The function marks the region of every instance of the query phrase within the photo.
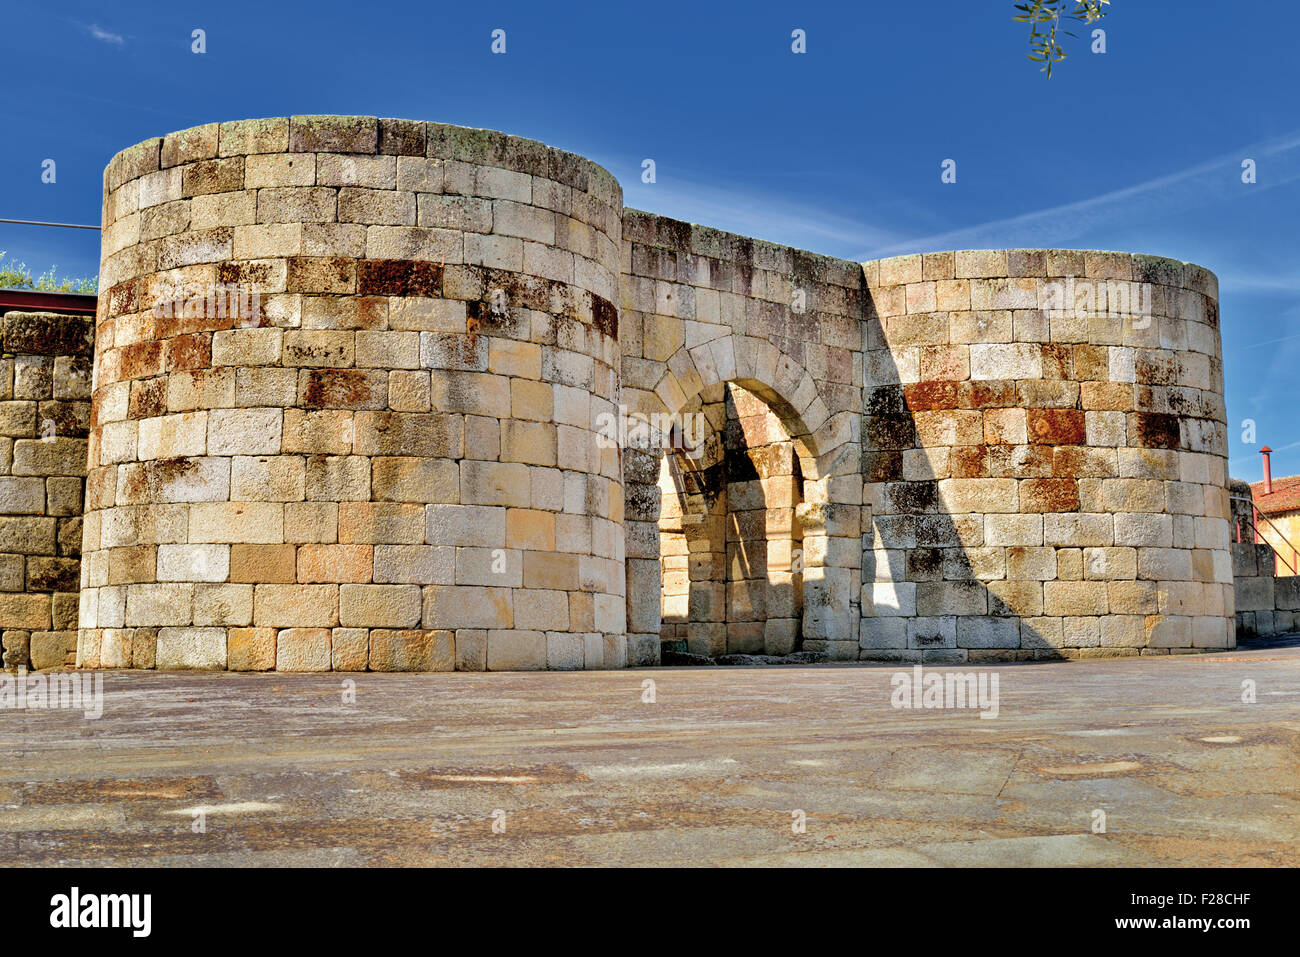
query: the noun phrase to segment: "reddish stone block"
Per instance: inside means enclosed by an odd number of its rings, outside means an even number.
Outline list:
[[[169,372],[189,371],[207,368],[211,366],[211,333],[198,333],[179,336],[167,340],[166,357],[166,366]]]
[[[1115,471],[1113,460],[1105,454],[1106,450],[1096,449],[1084,446],[1062,446],[1051,450],[1051,474],[1062,477],[1085,478],[1099,478],[1114,477]]]
[[[1135,408],[1135,386],[1130,383],[1096,382],[1082,382],[1081,387],[1081,406],[1086,410],[1130,411]]]
[[[1050,445],[1083,445],[1086,438],[1085,414],[1082,410],[1070,409],[1030,409],[1027,413],[1027,429],[1030,443]]]
[[[287,273],[286,290],[290,293],[315,293],[346,294],[354,292],[356,288],[357,264],[355,260],[341,257],[304,257],[296,256],[287,258]]]
[[[1080,504],[1077,480],[1070,478],[1033,478],[1019,482],[1019,502],[1021,512],[1029,513],[1077,511]]]
[[[985,445],[953,447],[949,453],[949,470],[953,478],[976,478],[988,476],[988,456],[989,450]]]
[[[911,411],[935,411],[955,408],[958,406],[959,382],[923,382],[903,386],[903,391],[907,409]]]
[[[978,380],[959,383],[957,407],[964,409],[980,409],[1013,407],[1018,404],[1016,400],[1016,382],[1008,380]]]
[[[1058,343],[1042,344],[1042,379],[1066,379],[1071,378],[1071,346]]]
[[[185,316],[185,301],[179,300],[163,306],[168,314],[155,320],[155,335],[158,341],[182,335],[231,329],[235,326],[236,317],[230,315],[222,316],[208,315],[205,309],[193,315]]]
[[[137,419],[163,415],[167,410],[167,377],[161,376],[132,382],[128,406],[128,418]],[[56,429],[56,434],[64,434]]]
[[[363,260],[358,263],[357,293],[361,295],[386,296],[441,297],[442,276],[443,270],[440,264],[416,261],[398,260]]]
[[[126,346],[121,349],[120,380],[137,379],[160,375],[164,370],[164,342],[157,340],[150,340]]]
[[[229,581],[235,583],[296,583],[296,550],[294,544],[267,545],[235,544],[231,547]]]

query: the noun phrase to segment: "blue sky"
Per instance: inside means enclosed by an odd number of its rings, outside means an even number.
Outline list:
[[[626,204],[851,259],[951,248],[1050,246],[1130,250],[1195,261],[1219,274],[1233,475],[1259,478],[1258,445],[1242,444],[1242,420],[1255,419],[1259,441],[1274,447],[1274,474],[1300,473],[1300,427],[1294,414],[1300,356],[1300,114],[1294,104],[1300,61],[1260,37],[1288,38],[1300,30],[1300,8],[1277,3],[1261,18],[1230,3],[1114,1],[1105,22],[1107,53],[1093,55],[1084,29],[1049,82],[1027,58],[1027,28],[1011,21],[1013,0],[825,3],[394,3],[102,3],[9,1],[0,46],[9,88],[0,110],[6,137],[0,156],[0,217],[98,224],[102,168],[115,151],[151,136],[211,121],[308,112],[409,117],[487,127],[536,138],[600,161],[624,184]],[[65,275],[97,272],[97,233],[0,224],[0,248],[38,272],[55,263]],[[791,30],[806,30],[808,53],[790,53]],[[957,160],[957,184],[940,183],[940,163]],[[494,28],[506,30],[507,54],[489,52]],[[192,30],[206,30],[207,53],[190,53]],[[644,158],[656,160],[657,183],[639,182]],[[1241,183],[1241,161],[1256,160],[1258,182]],[[58,163],[55,184],[40,183],[45,158]]]

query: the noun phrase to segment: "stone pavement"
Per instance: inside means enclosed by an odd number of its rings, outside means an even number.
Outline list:
[[[104,673],[104,714],[96,721],[68,711],[0,710],[0,860],[3,864],[310,865],[1289,865],[1300,864],[1300,646],[1283,642],[1217,655],[1013,664],[991,669],[999,676],[999,717],[982,720],[976,710],[904,710],[890,707],[891,677],[904,670],[887,665],[659,669],[565,673],[327,674]],[[355,680],[355,703],[342,703],[343,682]],[[1255,682],[1256,703],[1241,701],[1246,679]],[[794,811],[806,814],[806,833],[793,830]],[[1105,833],[1092,832],[1097,810],[1105,812]],[[645,681],[654,681],[654,703],[643,702]]]

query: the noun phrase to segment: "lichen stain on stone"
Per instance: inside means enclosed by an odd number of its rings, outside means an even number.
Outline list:
[[[315,408],[358,408],[372,400],[373,394],[368,376],[360,370],[312,370],[307,376],[304,391],[304,405]]]
[[[1147,448],[1176,449],[1180,448],[1180,421],[1177,416],[1164,413],[1133,413],[1132,420],[1135,431],[1136,444]]]
[[[592,294],[593,306],[593,323],[598,330],[608,337],[614,339],[618,339],[619,321],[617,308],[610,302],[602,297]]]

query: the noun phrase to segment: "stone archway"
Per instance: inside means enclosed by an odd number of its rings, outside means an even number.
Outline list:
[[[764,401],[780,420],[796,452],[802,477],[802,499],[797,515],[802,535],[802,619],[800,628],[804,650],[825,652],[835,659],[856,660],[861,558],[859,446],[851,414],[831,415],[810,373],[766,340],[733,333],[694,347],[683,346],[667,360],[665,374],[653,393],[639,393],[641,408],[629,408],[629,414],[678,416],[694,398],[709,388],[733,382]],[[660,500],[658,482],[664,440],[645,448],[628,450],[625,461],[628,615],[629,636],[659,634],[662,579],[659,543]]]
[[[733,381],[708,387],[687,406],[692,443],[674,443],[660,458],[661,511],[659,521],[662,574],[662,640],[666,648],[712,657],[727,654],[785,655],[801,649],[803,556],[801,524],[797,514],[804,497],[802,469],[792,440],[777,415],[762,399]]]

